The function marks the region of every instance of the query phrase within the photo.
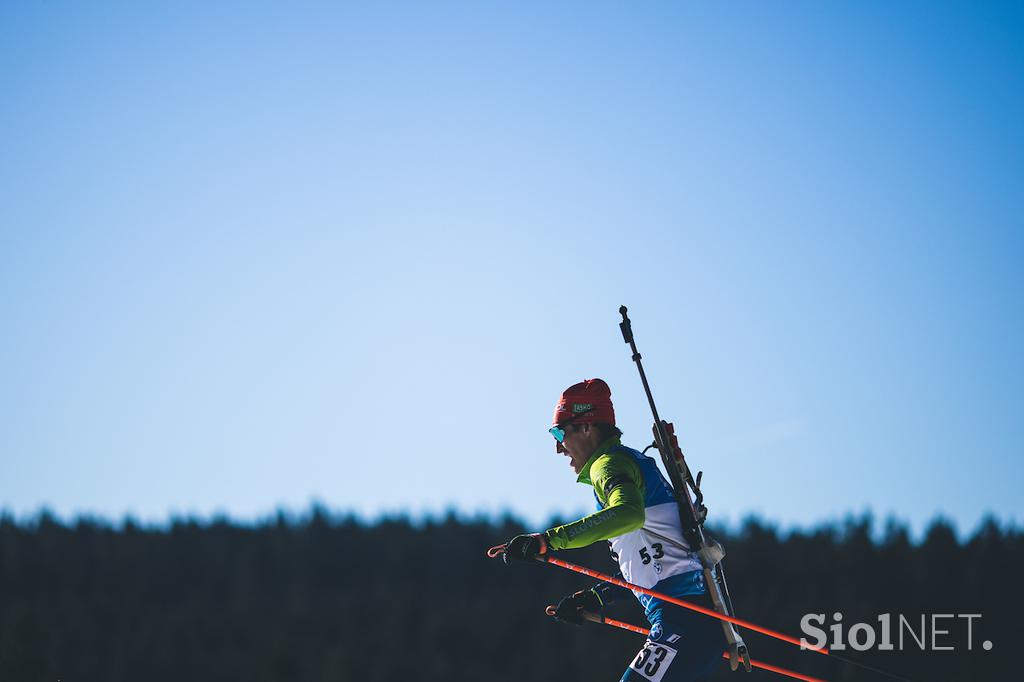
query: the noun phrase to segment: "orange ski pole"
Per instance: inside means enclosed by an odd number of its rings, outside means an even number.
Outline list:
[[[634,625],[587,611],[581,611],[582,618],[588,621],[611,626],[644,635],[649,635],[649,629]],[[784,668],[752,659],[751,663],[752,667],[772,672],[807,682],[827,682],[823,679],[806,675]],[[555,616],[555,606],[547,606],[546,611],[548,616]],[[729,659],[728,653],[723,653],[723,658]]]
[[[814,647],[802,643],[799,639],[736,617],[721,614],[711,609],[700,606],[675,597],[644,588],[616,577],[562,560],[548,554],[533,557],[539,562],[551,564],[656,598],[739,626],[794,645],[804,649],[827,655],[831,652],[825,647]],[[487,555],[493,559],[504,552],[504,544],[488,549]]]

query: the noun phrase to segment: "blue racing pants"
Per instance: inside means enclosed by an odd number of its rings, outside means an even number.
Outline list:
[[[728,649],[721,622],[709,616],[685,609],[681,607],[661,602],[647,615],[652,624],[648,638],[619,682],[700,682],[709,679],[715,669],[724,662],[722,654]],[[711,598],[706,594],[684,598],[701,606],[711,608]]]

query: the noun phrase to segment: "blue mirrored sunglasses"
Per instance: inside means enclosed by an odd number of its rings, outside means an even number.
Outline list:
[[[564,428],[557,426],[555,426],[549,429],[549,433],[551,433],[557,442],[562,443],[564,442],[565,432]]]

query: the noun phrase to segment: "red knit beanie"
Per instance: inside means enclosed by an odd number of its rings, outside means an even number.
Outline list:
[[[576,423],[603,423],[615,426],[615,419],[610,390],[607,384],[598,377],[575,384],[564,391],[554,410],[553,425]]]

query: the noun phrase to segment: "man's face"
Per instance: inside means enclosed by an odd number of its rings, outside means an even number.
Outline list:
[[[593,442],[597,434],[596,430],[592,429],[590,424],[581,424],[564,426],[565,436],[561,443],[556,442],[556,452],[561,453],[569,457],[571,465],[575,473],[579,474],[599,443]]]

